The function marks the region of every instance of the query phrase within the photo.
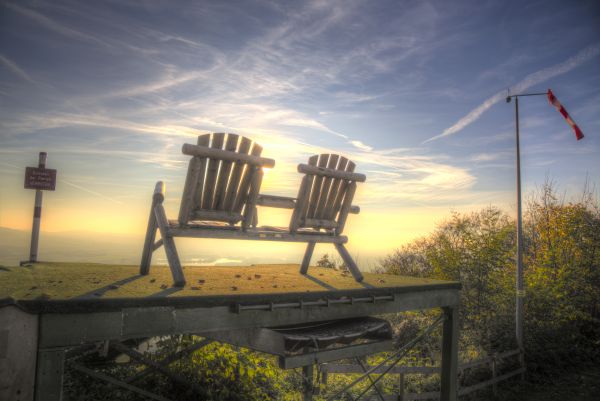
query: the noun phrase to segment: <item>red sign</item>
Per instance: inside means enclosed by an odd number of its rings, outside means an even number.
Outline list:
[[[38,168],[32,167],[26,167],[25,177],[25,181],[24,185],[25,189],[47,190],[54,191],[56,184],[56,178],[57,170],[55,169]]]

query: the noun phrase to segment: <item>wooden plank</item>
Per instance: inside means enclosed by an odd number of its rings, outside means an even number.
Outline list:
[[[184,186],[178,219],[181,225],[186,223],[189,219],[190,212],[199,205],[195,201],[197,190],[202,191],[202,183],[204,179],[204,173],[206,164],[205,159],[199,156],[193,156],[190,160]],[[198,145],[204,146],[208,144],[210,136],[209,134],[198,137]]]
[[[323,219],[325,212],[326,204],[328,200],[331,186],[334,179],[334,177],[326,176],[323,181],[321,192],[315,213],[315,219]],[[336,170],[339,158],[339,155],[331,154],[327,165],[327,169]]]
[[[242,229],[245,230],[247,227],[254,226],[255,228],[257,220],[256,217],[256,199],[258,196],[263,177],[263,169],[258,169],[254,174],[244,212],[244,217],[242,225]]]
[[[212,207],[218,171],[222,160],[211,156],[208,160],[206,177],[205,179],[203,196],[201,209],[210,210]],[[212,141],[210,147],[217,150],[221,150],[223,144],[225,133],[215,133],[212,137]],[[198,148],[203,150],[208,148]]]
[[[339,212],[338,221],[338,226],[336,232],[337,234],[341,234],[343,232],[349,211],[356,189],[356,182],[351,182],[347,187],[345,191],[345,195]]]
[[[162,238],[165,251],[174,282],[174,286],[179,287],[184,287],[186,282],[176,249],[175,243],[169,232],[169,225],[164,208],[162,203],[157,203],[154,207],[154,211],[158,227]]]
[[[333,213],[334,204],[338,193],[340,189],[340,185],[343,180],[340,178],[334,178],[332,182],[331,188],[325,208],[324,218],[331,220],[335,220],[336,218],[335,213]],[[342,156],[340,157],[337,169],[344,172],[348,163],[348,159]]]
[[[233,210],[235,212],[242,213],[242,210],[244,207],[248,198],[248,194],[254,175],[258,169],[258,167],[254,165],[247,165],[243,173],[240,184],[237,194],[235,204]],[[255,156],[259,156],[262,152],[262,148],[258,143],[254,143],[251,150],[250,155]],[[244,209],[243,213],[244,215],[249,211]]]
[[[220,169],[215,192],[215,197],[213,203],[213,209],[220,210],[225,210],[226,192],[232,167],[233,161],[229,160],[223,160],[221,164],[221,169]],[[231,133],[227,135],[227,139],[225,145],[225,151],[236,152],[239,136]]]
[[[193,212],[191,216],[191,220],[215,221],[219,221],[228,222],[232,224],[236,223],[242,219],[242,214],[226,211],[214,210],[198,210]]]
[[[298,164],[298,172],[308,174],[310,174],[322,177],[328,177],[339,178],[359,182],[365,182],[367,177],[363,174],[343,171],[327,168],[320,162],[317,167],[304,164]],[[320,155],[323,156],[328,156],[332,157],[333,155]]]
[[[340,209],[341,205],[346,193],[349,183],[350,182],[346,180],[342,180],[340,184],[338,192],[331,212],[332,214],[331,218],[335,221]],[[355,166],[354,162],[348,161],[346,168],[346,172],[354,172]],[[337,220],[339,224],[339,219],[337,219]]]
[[[250,155],[241,154],[236,152],[231,152],[218,148],[208,148],[200,147],[190,144],[184,144],[182,147],[182,152],[187,155],[202,156],[221,160],[234,161],[240,161],[259,167],[264,167],[271,168],[276,164],[274,159],[259,157],[253,157]],[[224,134],[212,134],[215,135],[226,135]]]
[[[321,190],[323,179],[323,175],[316,175],[313,173],[307,171],[309,170],[303,171],[300,166],[305,166],[309,167],[314,171],[319,171],[319,168],[324,169],[327,165],[330,154],[321,154],[318,161],[317,168],[313,166],[301,164],[298,167],[298,172],[306,174],[309,174],[314,176],[310,199],[308,205],[308,209],[305,218],[313,218],[316,210],[320,195],[321,195]]]
[[[240,184],[241,179],[244,168],[247,164],[242,161],[236,161],[232,171],[231,176],[227,190],[225,203],[224,210],[233,211],[234,205]],[[248,154],[251,144],[251,140],[245,137],[241,137],[241,138],[238,150],[238,154]]]
[[[303,225],[307,227],[317,228],[332,229],[338,227],[338,223],[334,221],[314,218],[306,218]]]
[[[296,203],[295,207],[290,220],[290,230],[293,234],[300,227],[304,219],[305,214],[308,207],[310,192],[314,176],[309,175],[305,175],[302,180],[301,186],[300,186]]]
[[[208,163],[208,158],[202,156],[199,160],[199,167],[198,178],[193,195],[192,202],[192,211],[198,209],[202,208],[202,199],[205,188],[204,187],[205,179]],[[198,146],[208,147],[210,143],[210,134],[206,134],[198,137]]]

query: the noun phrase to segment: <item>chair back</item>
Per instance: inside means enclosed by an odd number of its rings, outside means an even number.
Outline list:
[[[343,231],[356,189],[356,182],[365,182],[366,178],[363,174],[354,173],[355,164],[342,156],[331,154],[323,154],[310,157],[308,163],[298,165],[298,171],[305,174],[300,187],[290,225],[290,231],[294,232],[301,228],[310,228],[318,230],[324,230],[338,236]]]
[[[215,133],[198,136],[197,145],[183,144],[182,153],[192,156],[189,163],[178,220],[180,225],[185,225],[194,220],[226,222],[233,226],[240,222],[244,229],[252,223],[256,202],[263,176],[263,167],[274,167],[274,160],[260,157],[262,151],[262,147],[248,138],[234,134]]]

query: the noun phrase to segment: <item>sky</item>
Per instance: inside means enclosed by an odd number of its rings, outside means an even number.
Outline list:
[[[600,184],[600,8],[598,1],[295,1],[37,1],[0,1],[0,227],[30,231],[34,192],[22,188],[25,166],[36,166],[38,151],[48,151],[47,167],[58,169],[57,191],[44,193],[42,232],[89,232],[102,239],[119,236],[143,237],[154,183],[163,179],[167,184],[166,214],[176,218],[188,161],[180,146],[208,132],[231,132],[250,137],[263,146],[263,156],[276,159],[276,166],[265,174],[261,193],[295,197],[301,178],[295,167],[315,153],[336,153],[352,159],[368,181],[360,185],[354,203],[361,206],[361,215],[350,217],[347,226],[350,252],[367,263],[430,231],[453,211],[467,212],[493,205],[515,215],[515,133],[514,103],[506,104],[505,95],[545,91],[550,87],[586,135],[580,142],[544,96],[520,98],[523,193],[528,195],[550,178],[568,198],[580,194],[586,180],[593,186]],[[189,254],[214,251],[225,261],[296,261],[303,246],[263,243],[198,240]],[[289,211],[260,209],[259,224],[288,226]]]

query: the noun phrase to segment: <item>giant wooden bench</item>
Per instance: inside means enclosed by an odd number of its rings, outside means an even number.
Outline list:
[[[215,133],[199,136],[197,145],[184,144],[181,152],[191,156],[177,220],[168,220],[163,205],[165,194],[165,184],[161,181],[157,182],[154,192],[140,268],[140,274],[149,274],[152,253],[163,245],[176,287],[185,286],[185,279],[173,237],[215,238],[296,242],[306,242],[307,246],[300,270],[305,275],[316,243],[332,243],[357,282],[364,278],[344,245],[349,239],[342,234],[349,213],[359,213],[359,208],[352,205],[357,183],[366,181],[365,175],[354,172],[355,164],[344,157],[333,154],[323,154],[310,157],[308,163],[298,165],[298,172],[305,174],[303,178],[296,198],[265,195],[259,193],[263,175],[263,168],[272,168],[276,164],[273,159],[261,157],[262,147],[247,138],[232,134]],[[261,206],[293,209],[289,228],[257,226],[256,205]],[[161,238],[156,242],[156,230],[160,230]]]

